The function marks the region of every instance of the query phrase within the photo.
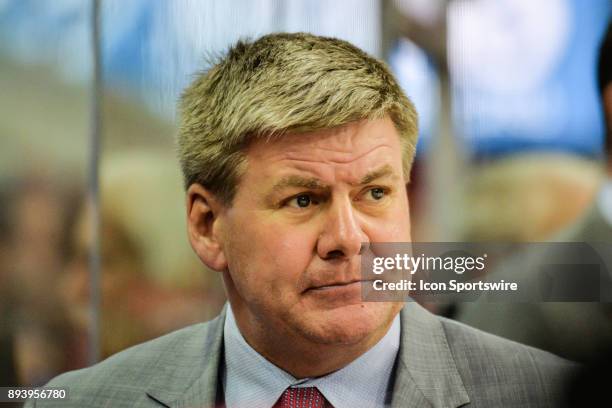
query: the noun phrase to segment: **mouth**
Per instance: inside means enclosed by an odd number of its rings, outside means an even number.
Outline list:
[[[369,282],[372,280],[365,280],[358,279],[344,282],[336,282],[323,285],[315,286],[311,287],[306,290],[321,291],[331,290],[335,289],[348,288],[359,285],[363,283]]]

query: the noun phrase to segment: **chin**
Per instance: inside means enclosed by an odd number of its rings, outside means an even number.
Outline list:
[[[314,343],[332,345],[353,345],[369,341],[374,337],[383,337],[391,322],[402,306],[396,307],[394,303],[376,302],[365,302],[341,307],[317,313],[309,314],[308,319],[301,322],[301,332]]]

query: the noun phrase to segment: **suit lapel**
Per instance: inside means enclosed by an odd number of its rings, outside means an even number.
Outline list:
[[[223,331],[226,309],[224,308],[219,316],[205,325],[199,332],[194,333],[192,341],[186,344],[176,344],[177,351],[165,353],[157,363],[155,368],[159,373],[147,390],[147,396],[163,406],[174,408],[214,407],[218,405],[219,368],[223,354]]]
[[[446,407],[458,407],[470,401],[449,347],[445,332],[439,319],[425,310],[414,301],[408,301],[401,313],[401,342],[397,365],[395,382],[393,392],[392,407]]]

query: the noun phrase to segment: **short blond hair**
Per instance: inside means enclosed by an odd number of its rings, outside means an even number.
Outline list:
[[[207,71],[198,76],[182,95],[180,103],[180,127],[178,137],[178,148],[185,188],[196,182],[210,190],[226,205],[231,205],[245,162],[244,150],[253,139],[280,137],[287,132],[307,132],[337,127],[356,121],[390,117],[399,133],[402,146],[404,171],[407,179],[415,153],[417,137],[417,115],[413,105],[401,89],[386,64],[369,55],[346,41],[303,33],[278,33],[264,36],[255,41],[239,41]]]

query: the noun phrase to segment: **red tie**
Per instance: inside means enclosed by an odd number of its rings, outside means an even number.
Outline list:
[[[319,390],[315,387],[306,387],[302,388],[287,388],[273,407],[274,408],[332,408],[331,404],[327,401]]]

